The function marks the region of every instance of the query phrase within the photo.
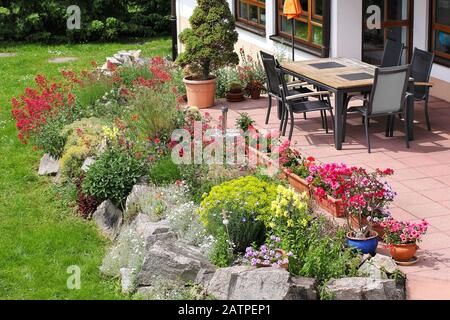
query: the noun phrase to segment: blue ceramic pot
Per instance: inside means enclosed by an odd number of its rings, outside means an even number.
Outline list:
[[[348,246],[359,250],[364,254],[369,254],[374,255],[376,251],[378,244],[378,235],[379,234],[374,231],[372,231],[372,233],[371,237],[364,239],[358,239],[351,236],[352,233],[350,231],[347,235],[347,244]]]

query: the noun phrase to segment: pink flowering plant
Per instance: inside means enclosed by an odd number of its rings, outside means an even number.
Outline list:
[[[313,165],[309,166],[310,175],[305,179],[316,187],[315,191],[315,195],[324,198],[328,195],[336,199],[343,199],[345,196],[345,191],[355,169],[355,167],[349,167],[345,164],[331,163],[320,165]]]
[[[244,260],[253,266],[264,267],[287,268],[289,263],[289,257],[293,256],[292,252],[286,252],[280,248],[281,240],[278,236],[272,235],[269,239],[267,243],[259,247],[259,249],[254,246],[248,247],[244,256]]]
[[[392,175],[394,171],[391,169],[382,170],[378,169],[374,172],[368,172],[363,168],[353,168],[351,177],[345,185],[345,190],[343,198],[347,211],[347,221],[350,229],[355,229],[350,222],[352,218],[357,220],[359,228],[358,230],[353,230],[355,234],[362,236],[369,236],[372,224],[381,222],[389,218],[388,205],[393,201],[396,194],[392,189],[387,182],[383,182],[382,178]]]
[[[385,231],[384,240],[386,244],[391,245],[395,245],[412,244],[420,242],[427,231],[429,223],[425,220],[423,220],[419,223],[407,222],[400,222],[393,219],[389,219],[381,223],[381,225]]]

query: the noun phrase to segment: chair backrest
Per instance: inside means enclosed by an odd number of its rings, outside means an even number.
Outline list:
[[[261,51],[260,50],[261,57],[266,75],[267,81],[267,88],[269,92],[274,94],[280,96],[280,84],[276,68],[277,68],[278,64],[274,56],[265,52]]]
[[[434,59],[434,53],[432,53],[415,48],[414,51],[412,60],[411,65],[411,76],[415,82],[429,82]],[[414,93],[415,97],[423,100],[425,96],[428,92],[429,88],[425,86],[415,86]]]
[[[404,105],[404,99],[408,85],[410,73],[410,68],[409,64],[404,66],[384,68],[377,68],[375,71],[374,83],[369,102],[368,109],[369,115],[380,114],[387,114],[401,111]]]
[[[401,65],[402,56],[403,54],[404,46],[402,42],[396,41],[387,38],[386,42],[383,55],[381,65],[379,65],[383,68],[388,67],[392,67]]]
[[[278,82],[280,84],[279,88],[281,88],[279,95],[284,103],[288,102],[287,101],[288,91],[287,83],[285,79],[286,73],[281,65],[277,64],[275,68],[276,73]]]

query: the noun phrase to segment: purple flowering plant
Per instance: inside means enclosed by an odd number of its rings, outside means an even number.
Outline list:
[[[280,247],[281,240],[278,236],[272,235],[267,242],[258,249],[253,246],[247,248],[243,259],[253,266],[260,267],[266,267],[285,268],[287,269],[289,261],[289,257],[293,256],[292,252],[287,253],[283,250]]]

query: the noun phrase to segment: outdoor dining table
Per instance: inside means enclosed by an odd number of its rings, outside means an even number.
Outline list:
[[[334,140],[336,149],[341,151],[343,139],[343,113],[346,101],[349,93],[370,93],[372,89],[374,81],[374,75],[376,66],[362,62],[356,59],[346,58],[324,58],[322,59],[308,60],[304,61],[288,62],[281,64],[287,73],[293,76],[318,87],[322,90],[327,90],[331,92],[335,95]],[[414,139],[413,125],[414,123],[414,99],[409,95],[408,102],[408,117],[409,136],[410,140]],[[410,84],[407,92],[413,93],[414,87],[413,79],[410,79]]]

